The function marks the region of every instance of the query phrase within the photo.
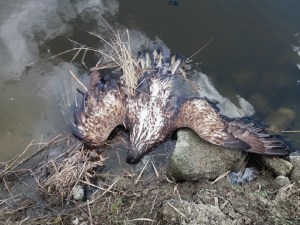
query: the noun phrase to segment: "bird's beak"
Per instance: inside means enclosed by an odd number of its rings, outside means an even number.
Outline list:
[[[141,153],[138,152],[130,149],[127,154],[126,161],[129,164],[137,164],[145,154]]]

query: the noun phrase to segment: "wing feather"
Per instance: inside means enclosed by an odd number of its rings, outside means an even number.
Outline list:
[[[281,140],[273,135],[264,132],[265,127],[257,126],[255,122],[242,118],[230,119],[219,114],[217,110],[213,107],[204,99],[196,98],[198,99],[190,99],[185,101],[181,106],[180,111],[175,120],[175,129],[182,127],[188,127],[192,129],[202,138],[210,143],[226,147],[233,149],[267,155],[285,155],[290,153],[288,146]]]
[[[91,86],[88,91],[88,98],[84,100],[85,104],[82,105],[86,107],[84,107],[80,110],[76,111],[74,116],[76,123],[75,127],[73,129],[73,134],[77,137],[82,140],[85,145],[92,148],[97,148],[104,144],[112,130],[119,125],[123,125],[125,118],[125,99],[123,89],[113,80],[108,80],[102,90],[98,93],[98,82],[100,79],[98,75],[94,72],[90,78],[90,84]]]

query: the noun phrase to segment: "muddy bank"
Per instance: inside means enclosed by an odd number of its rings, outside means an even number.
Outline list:
[[[209,222],[198,223],[196,218],[188,209],[171,203],[175,201],[186,202],[192,207],[193,212],[193,205],[216,206],[224,216],[226,221],[232,221],[232,224],[300,224],[300,184],[293,182],[279,189],[270,171],[262,171],[252,183],[234,187],[225,177],[212,185],[210,180],[205,179],[195,182],[186,182],[178,183],[172,182],[166,178],[164,167],[156,172],[143,175],[126,173],[122,176],[116,176],[105,173],[99,173],[91,181],[95,186],[88,186],[81,183],[84,190],[85,196],[89,195],[89,201],[85,198],[81,201],[71,200],[67,206],[67,199],[58,196],[55,201],[49,202],[50,197],[39,191],[39,196],[43,197],[40,202],[28,199],[21,202],[18,207],[7,210],[14,201],[13,199],[7,200],[1,198],[1,215],[0,220],[1,224],[39,224],[43,223],[54,224],[211,224],[209,221],[214,218],[213,214],[205,213],[204,218]],[[173,210],[163,214],[167,200],[174,206]],[[7,191],[2,183],[2,192]],[[8,187],[13,191],[13,185]],[[14,185],[21,185],[16,181]],[[32,188],[32,192],[37,191]]]

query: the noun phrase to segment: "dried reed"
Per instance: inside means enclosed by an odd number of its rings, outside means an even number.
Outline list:
[[[95,51],[100,53],[110,60],[100,65],[97,64],[93,69],[96,70],[107,68],[107,63],[113,62],[113,65],[109,65],[110,68],[118,67],[122,70],[123,76],[121,77],[124,81],[128,88],[128,91],[131,96],[134,96],[138,83],[138,81],[141,75],[142,70],[140,69],[138,60],[135,58],[131,52],[130,41],[130,37],[127,29],[122,36],[118,31],[116,32],[112,29],[108,23],[103,19],[112,32],[111,35],[110,42],[107,41],[100,36],[87,32],[96,36],[105,42],[111,49],[104,51],[99,49]],[[127,41],[123,41],[124,36],[127,36]],[[113,52],[112,54],[108,53],[112,50]]]
[[[77,150],[72,153],[72,155],[66,158],[57,166],[53,160],[52,164],[54,171],[50,176],[41,183],[41,188],[47,191],[49,195],[54,195],[58,196],[60,195],[69,199],[71,198],[73,189],[80,180],[84,180],[89,183],[90,178],[93,177],[93,172],[92,170],[100,166],[100,167],[104,165],[104,159],[101,154],[99,156],[97,153],[93,152]]]
[[[125,84],[128,88],[128,92],[131,96],[135,96],[135,90],[137,87],[139,79],[142,73],[142,70],[139,66],[139,62],[131,52],[129,31],[126,29],[122,36],[118,31],[115,32],[109,24],[101,17],[110,29],[111,29],[110,40],[106,40],[102,37],[98,35],[88,31],[81,29],[103,41],[108,47],[107,49],[97,49],[89,47],[86,47],[83,45],[70,39],[69,40],[75,44],[80,45],[80,47],[74,48],[50,57],[53,58],[72,51],[76,51],[76,55],[72,58],[71,63],[76,58],[81,50],[85,51],[84,55],[81,61],[85,67],[84,59],[86,52],[89,51],[97,52],[101,54],[101,58],[95,67],[91,68],[91,70],[98,70],[110,68],[116,68],[122,71],[122,75],[121,79],[123,80]],[[106,58],[105,62],[101,63],[103,58]],[[127,40],[124,41],[125,36]]]

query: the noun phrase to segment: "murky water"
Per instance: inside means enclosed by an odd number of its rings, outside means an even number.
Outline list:
[[[254,116],[262,122],[281,106],[294,111],[296,116],[286,125],[285,130],[300,130],[300,70],[300,12],[300,2],[296,0],[285,2],[279,0],[259,1],[181,1],[178,6],[169,5],[167,1],[151,1],[129,0],[125,1],[109,0],[57,0],[43,1],[31,0],[26,1],[16,0],[12,1],[1,1],[0,6],[0,132],[0,161],[5,160],[24,150],[33,138],[36,143],[49,141],[60,133],[68,135],[69,129],[60,106],[62,102],[68,104],[74,93],[76,85],[67,71],[71,70],[83,79],[89,74],[88,68],[94,66],[100,56],[89,51],[85,57],[85,67],[81,62],[84,52],[80,52],[75,60],[71,61],[77,52],[70,52],[55,59],[49,57],[79,46],[75,42],[92,47],[102,47],[100,40],[79,28],[82,28],[108,38],[109,30],[99,15],[101,15],[116,29],[122,30],[129,29],[133,52],[154,44],[163,45],[171,51],[189,57],[213,39],[193,60],[193,66],[188,72],[188,78],[198,83],[202,92],[193,92],[178,79],[176,85],[176,93],[185,96],[205,96],[212,100],[217,100],[222,113],[229,116]],[[121,144],[113,151],[119,151],[120,160],[125,163],[126,145]],[[162,145],[157,153],[158,157],[165,157],[168,153]],[[300,141],[300,133],[294,133],[286,137]],[[63,90],[67,93],[64,97],[60,96]],[[31,147],[29,153],[37,148]],[[113,160],[119,161],[119,157]]]

